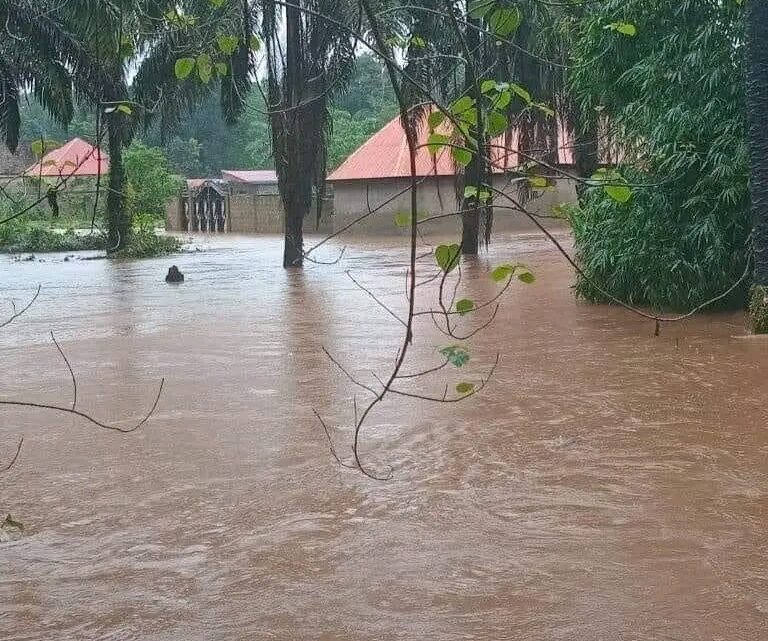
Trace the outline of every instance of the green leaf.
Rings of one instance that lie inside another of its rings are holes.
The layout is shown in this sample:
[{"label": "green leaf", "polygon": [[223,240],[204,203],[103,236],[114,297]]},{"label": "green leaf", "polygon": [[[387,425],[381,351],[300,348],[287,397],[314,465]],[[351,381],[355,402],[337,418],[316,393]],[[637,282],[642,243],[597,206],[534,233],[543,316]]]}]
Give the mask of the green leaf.
[{"label": "green leaf", "polygon": [[475,307],[474,302],[469,299],[461,299],[456,304],[456,310],[460,315],[464,315],[472,311]]},{"label": "green leaf", "polygon": [[522,15],[516,7],[511,8],[499,8],[493,11],[488,19],[489,26],[495,35],[501,38],[505,38],[514,32],[518,28],[522,21]]},{"label": "green leaf", "polygon": [[404,212],[400,212],[394,215],[394,219],[395,225],[401,228],[405,228],[411,225],[412,218],[410,213]]},{"label": "green leaf", "polygon": [[548,179],[544,177],[540,176],[531,176],[528,180],[530,185],[534,188],[539,189],[543,189],[548,187],[549,183]]},{"label": "green leaf", "polygon": [[475,186],[466,186],[464,190],[464,197],[467,198],[472,198],[477,196],[478,194],[478,188]]},{"label": "green leaf", "polygon": [[426,48],[426,41],[423,37],[419,36],[412,36],[410,40],[410,46],[417,48],[422,48],[420,49]]},{"label": "green leaf", "polygon": [[530,105],[532,101],[531,94],[523,87],[515,83],[509,83],[509,89],[523,99],[526,103]]},{"label": "green leaf", "polygon": [[468,96],[463,96],[454,102],[450,107],[450,111],[455,115],[460,115],[467,111],[475,106],[475,100]]},{"label": "green leaf", "polygon": [[427,147],[430,153],[434,155],[439,151],[450,143],[450,136],[443,134],[432,133],[429,137],[427,141]]},{"label": "green leaf", "polygon": [[468,166],[471,162],[473,158],[473,153],[466,149],[461,147],[453,147],[451,151],[452,151],[452,155],[457,164],[463,167]]},{"label": "green leaf", "polygon": [[430,129],[434,129],[440,126],[444,122],[446,117],[444,113],[440,111],[435,111],[429,114],[428,120],[428,124]]},{"label": "green leaf", "polygon": [[491,278],[496,282],[500,282],[505,281],[511,278],[514,273],[515,269],[513,265],[506,264],[496,267],[491,273]]},{"label": "green leaf", "polygon": [[189,77],[195,67],[195,58],[185,57],[187,58],[181,58],[176,61],[174,68],[176,78],[183,80]]},{"label": "green leaf", "polygon": [[131,108],[127,105],[125,104],[121,104],[117,106],[117,111],[118,111],[127,115],[131,115],[133,112]]},{"label": "green leaf", "polygon": [[612,30],[627,36],[632,37],[636,36],[637,32],[637,28],[634,24],[623,22],[615,22],[605,26],[604,29]]},{"label": "green leaf", "polygon": [[215,69],[218,75],[223,77],[227,75],[228,73],[228,67],[226,63],[222,62],[217,62],[215,65]]},{"label": "green leaf", "polygon": [[216,8],[219,8],[223,6],[226,1],[227,0],[208,0],[209,4]]},{"label": "green leaf", "polygon": [[524,267],[519,267],[516,275],[517,275],[518,280],[526,284],[532,284],[536,281],[535,275],[531,271]]},{"label": "green leaf", "polygon": [[496,4],[496,0],[470,0],[468,7],[468,14],[471,18],[478,19],[482,19],[493,9]]},{"label": "green leaf", "polygon": [[206,84],[211,80],[212,74],[212,63],[210,55],[206,54],[200,54],[197,58],[196,63],[199,79]]},{"label": "green leaf", "polygon": [[506,116],[500,112],[494,111],[489,114],[488,119],[488,134],[493,137],[497,136],[505,132],[508,128],[508,120]]},{"label": "green leaf", "polygon": [[460,383],[456,386],[456,391],[461,395],[465,396],[472,393],[475,389],[475,385],[471,383],[464,382]]},{"label": "green leaf", "polygon": [[604,190],[607,195],[614,200],[620,203],[626,203],[632,198],[632,191],[630,187],[626,185],[605,185]]},{"label": "green leaf", "polygon": [[237,36],[229,35],[219,35],[216,39],[218,49],[224,54],[230,56],[236,51],[239,43],[239,39]]},{"label": "green leaf", "polygon": [[487,80],[482,82],[481,87],[481,92],[484,94],[488,94],[497,90],[497,82],[494,80]]},{"label": "green leaf", "polygon": [[494,108],[498,110],[502,110],[506,108],[511,102],[512,98],[512,92],[506,90],[499,93],[493,103]]},{"label": "green leaf", "polygon": [[257,52],[261,49],[262,43],[260,39],[256,36],[252,34],[249,41],[249,46],[252,51]]},{"label": "green leaf", "polygon": [[456,367],[460,368],[470,361],[470,354],[466,349],[458,345],[451,346],[445,347],[439,350],[441,354],[445,357],[447,361]]},{"label": "green leaf", "polygon": [[458,265],[460,257],[460,247],[457,243],[450,245],[441,245],[436,248],[435,253],[436,262],[444,273],[449,273]]}]

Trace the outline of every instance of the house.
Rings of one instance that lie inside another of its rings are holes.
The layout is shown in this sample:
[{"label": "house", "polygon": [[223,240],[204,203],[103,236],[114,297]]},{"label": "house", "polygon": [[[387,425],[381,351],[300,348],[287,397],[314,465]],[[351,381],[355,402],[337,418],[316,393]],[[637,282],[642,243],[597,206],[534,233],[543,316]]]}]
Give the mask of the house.
[{"label": "house", "polygon": [[234,191],[238,193],[256,194],[263,195],[279,195],[277,173],[273,170],[250,170],[246,171],[226,170],[222,170],[222,180]]},{"label": "house", "polygon": [[75,138],[45,154],[41,160],[26,169],[24,176],[31,178],[52,178],[56,182],[73,178],[105,176],[109,174],[109,157],[98,148],[79,138]]},{"label": "house", "polygon": [[[222,233],[226,232],[259,234],[282,233],[284,224],[284,211],[279,192],[277,176],[274,170],[222,170],[220,178],[188,179],[181,193],[167,205],[166,226],[167,231]],[[330,219],[326,217],[319,231],[326,233],[330,231]]]},{"label": "house", "polygon": [[[349,230],[370,234],[407,233],[407,229],[399,231],[394,222],[395,214],[411,211],[410,178],[410,159],[406,137],[399,118],[395,118],[369,139],[328,177],[334,193],[334,229],[341,229],[370,211],[375,212]],[[424,126],[420,129],[419,150],[415,161],[419,183],[417,191],[419,216],[426,217],[458,211],[456,168],[449,148],[444,148],[433,156],[426,146],[429,135],[428,127]],[[495,140],[492,149],[494,177],[493,186],[515,198],[519,195],[520,175],[515,169],[525,164],[512,149],[517,145],[514,135],[506,145],[503,138]],[[576,201],[575,185],[571,180],[557,178],[546,190],[536,191],[526,207],[534,213],[551,215],[553,207],[562,203]],[[493,227],[498,231],[517,231],[532,230],[536,227],[522,214],[497,207],[506,204],[497,196]],[[430,224],[424,231],[454,233],[460,229],[460,216],[448,216]],[[558,150],[558,163],[564,167],[573,163],[570,151],[566,146]]]}]

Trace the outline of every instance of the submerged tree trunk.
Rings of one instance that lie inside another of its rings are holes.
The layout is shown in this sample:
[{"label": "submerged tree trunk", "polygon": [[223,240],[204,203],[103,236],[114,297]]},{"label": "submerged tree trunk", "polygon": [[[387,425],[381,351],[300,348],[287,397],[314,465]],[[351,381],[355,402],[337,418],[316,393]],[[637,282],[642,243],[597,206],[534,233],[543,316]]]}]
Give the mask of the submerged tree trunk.
[{"label": "submerged tree trunk", "polygon": [[[460,197],[461,206],[462,236],[461,248],[464,255],[473,256],[479,254],[480,238],[482,233],[487,244],[490,238],[492,219],[492,210],[488,200],[481,196],[483,185],[489,185],[491,178],[489,164],[486,157],[489,151],[487,132],[480,110],[482,97],[473,72],[468,69],[465,88],[466,94],[475,100],[480,118],[477,127],[471,132],[478,142],[478,151],[464,170]],[[485,37],[478,21],[470,16],[467,20],[465,35],[467,48],[471,51],[481,51],[481,62],[485,57],[482,39]],[[465,187],[475,187],[478,191],[471,196],[465,196]]]},{"label": "submerged tree trunk", "polygon": [[108,116],[107,123],[108,149],[110,165],[107,196],[106,201],[107,213],[108,251],[112,252],[121,249],[126,245],[130,231],[130,217],[126,207],[124,190],[125,184],[125,174],[122,156],[124,141],[121,119],[124,115],[116,111]]},{"label": "submerged tree trunk", "polygon": [[755,333],[768,333],[768,0],[747,0],[746,27],[746,97],[750,159],[750,189],[752,205],[754,257],[755,261],[754,284],[750,307],[751,324]]},{"label": "submerged tree trunk", "polygon": [[271,98],[275,111],[272,116],[272,125],[276,167],[278,171],[279,185],[285,213],[283,267],[301,267],[303,263],[303,223],[311,208],[314,177],[313,168],[312,141],[307,138],[318,134],[311,123],[312,105],[303,105],[305,95],[308,90],[305,69],[305,46],[301,10],[295,6],[288,6],[285,10],[286,27],[285,62],[282,70],[282,88],[275,75],[280,72],[273,67],[271,82]]}]

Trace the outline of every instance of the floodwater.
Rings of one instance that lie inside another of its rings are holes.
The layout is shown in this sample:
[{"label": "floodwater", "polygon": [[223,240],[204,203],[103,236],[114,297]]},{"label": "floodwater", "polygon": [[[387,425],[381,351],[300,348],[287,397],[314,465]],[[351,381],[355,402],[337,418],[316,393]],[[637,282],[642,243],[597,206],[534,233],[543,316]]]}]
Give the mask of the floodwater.
[{"label": "floodwater", "polygon": [[[539,277],[535,285],[513,284],[491,329],[469,341],[472,358],[465,371],[443,370],[407,389],[437,394],[461,381],[477,382],[501,352],[494,378],[479,395],[461,404],[431,404],[404,397],[391,398],[374,410],[363,439],[363,459],[376,471],[393,468],[393,480],[379,483],[336,465],[312,409],[325,416],[340,454],[348,460],[354,396],[361,407],[367,393],[351,384],[322,353],[323,346],[368,385],[389,372],[403,328],[344,275],[346,268],[388,304],[403,310],[405,249],[393,243],[354,241],[341,263],[290,274],[279,269],[279,239],[224,239],[224,246],[171,259],[130,262],[87,261],[18,263],[0,257],[3,297],[23,301],[40,282],[42,296],[28,314],[0,332],[0,398],[70,404],[70,377],[47,333],[53,330],[77,373],[79,408],[126,426],[146,412],[162,376],[167,383],[156,414],[143,430],[127,436],[103,431],[72,417],[40,410],[0,410],[0,459],[7,460],[19,434],[26,438],[21,460],[0,482],[0,509],[27,523],[29,537],[0,547],[0,637],[3,641],[84,640],[201,641],[278,640],[763,641],[768,631],[768,341],[745,338],[743,314],[706,315],[662,330],[619,309],[578,304],[570,294],[571,272],[543,240],[531,236],[497,239],[487,256],[465,267],[461,294],[479,301],[497,290],[484,271],[500,261],[525,261]],[[408,372],[439,363],[436,348],[452,343],[426,321],[419,326]],[[184,286],[167,286],[162,278],[173,261],[187,274]]]}]

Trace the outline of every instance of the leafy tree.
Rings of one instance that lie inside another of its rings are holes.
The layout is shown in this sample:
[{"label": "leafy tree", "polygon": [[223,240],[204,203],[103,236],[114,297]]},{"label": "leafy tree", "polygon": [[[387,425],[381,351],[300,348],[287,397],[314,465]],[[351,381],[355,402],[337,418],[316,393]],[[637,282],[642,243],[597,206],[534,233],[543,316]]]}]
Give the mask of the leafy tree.
[{"label": "leafy tree", "polygon": [[143,143],[136,141],[125,151],[125,170],[131,196],[129,203],[133,214],[144,214],[159,218],[164,217],[167,201],[181,189],[181,180],[170,172],[168,160],[163,151],[158,148],[148,147]]},{"label": "leafy tree", "polygon": [[[748,258],[747,239],[750,232],[747,152],[745,142],[743,72],[741,51],[743,9],[735,2],[611,0],[591,6],[582,21],[572,49],[571,85],[583,112],[600,113],[610,125],[601,147],[624,153],[626,178],[636,185],[623,203],[607,196],[602,188],[592,188],[572,217],[579,262],[589,278],[577,280],[577,294],[594,301],[605,301],[605,296],[592,285],[630,302],[661,308],[692,308],[714,298],[739,281],[745,271]],[[743,284],[723,304],[743,305],[747,284]]]},{"label": "leafy tree", "polygon": [[202,165],[200,160],[200,156],[202,145],[194,138],[183,139],[178,136],[174,136],[166,146],[166,150],[168,162],[172,170],[178,174],[188,177],[198,177],[202,175]]},{"label": "leafy tree", "polygon": [[394,117],[397,112],[397,107],[391,85],[384,66],[377,58],[368,53],[364,53],[356,58],[353,72],[347,87],[344,87],[334,99],[334,107],[340,112],[347,113],[359,118],[382,120],[387,121]]},{"label": "leafy tree", "polygon": [[353,20],[356,13],[353,6],[345,0],[297,0],[297,4],[285,7],[285,37],[281,29],[276,6],[267,2],[263,8],[263,25],[267,57],[267,96],[272,136],[272,145],[280,192],[285,211],[285,245],[283,267],[301,266],[303,262],[303,220],[310,213],[313,191],[318,195],[318,217],[324,192],[327,167],[327,141],[331,123],[329,115],[330,96],[348,83],[355,58],[355,42],[349,31],[318,16],[331,15],[340,20]]}]

